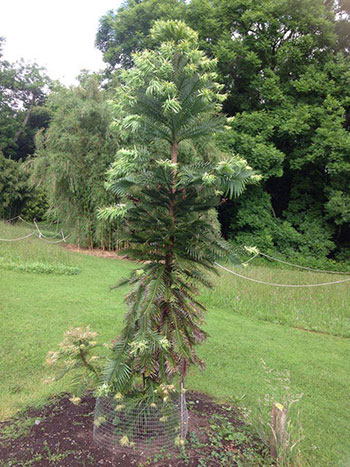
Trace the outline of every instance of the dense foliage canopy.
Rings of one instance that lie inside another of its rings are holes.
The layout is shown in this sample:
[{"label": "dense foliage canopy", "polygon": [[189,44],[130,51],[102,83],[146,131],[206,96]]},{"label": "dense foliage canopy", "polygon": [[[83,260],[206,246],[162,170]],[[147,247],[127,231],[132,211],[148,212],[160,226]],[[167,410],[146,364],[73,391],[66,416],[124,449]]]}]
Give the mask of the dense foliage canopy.
[{"label": "dense foliage canopy", "polygon": [[34,151],[34,144],[33,139],[36,131],[42,127],[46,126],[49,118],[48,112],[41,108],[51,84],[51,83],[44,70],[36,64],[26,64],[23,60],[16,63],[11,63],[3,59],[2,52],[5,42],[4,38],[0,38],[0,149],[6,157],[16,160],[22,159],[23,160]]},{"label": "dense foliage canopy", "polygon": [[0,217],[7,219],[13,218],[17,216],[28,198],[30,198],[30,191],[27,182],[27,176],[23,170],[21,164],[15,161],[5,158],[0,151]]}]

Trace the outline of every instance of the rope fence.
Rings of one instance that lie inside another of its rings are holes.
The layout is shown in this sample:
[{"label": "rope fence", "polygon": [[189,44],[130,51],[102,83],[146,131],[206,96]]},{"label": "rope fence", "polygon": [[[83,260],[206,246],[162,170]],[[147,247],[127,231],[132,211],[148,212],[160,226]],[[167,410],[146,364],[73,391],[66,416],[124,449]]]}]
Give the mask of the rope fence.
[{"label": "rope fence", "polygon": [[317,287],[333,285],[348,282],[350,281],[350,278],[342,280],[336,281],[328,282],[313,284],[287,284],[275,283],[263,281],[245,276],[229,269],[215,262],[215,265],[229,273],[238,277],[242,279],[257,283],[264,285],[272,286],[277,287],[296,288]]},{"label": "rope fence", "polygon": [[[65,236],[62,229],[58,235],[57,231],[53,236],[48,236],[44,234],[40,229],[35,219],[33,219],[33,223],[30,223],[22,218],[21,216],[17,216],[12,218],[4,221],[9,223],[14,220],[18,219],[22,222],[30,226],[34,225],[36,229],[30,233],[21,237],[10,239],[6,239],[0,238],[0,241],[5,242],[11,242],[20,241],[28,238],[33,236],[50,244],[57,244],[62,242],[66,242],[70,235]],[[63,237],[58,240],[51,241],[47,239],[53,239],[59,237]]]},{"label": "rope fence", "polygon": [[268,259],[279,262],[284,264],[313,272],[341,275],[350,275],[350,273],[348,272],[333,271],[314,268],[312,267],[299,265],[282,260],[266,254],[259,252],[259,253],[254,256],[254,257],[244,263],[247,263],[252,260],[256,257],[260,255],[267,258]]},{"label": "rope fence", "polygon": [[0,238],[0,241],[7,242],[11,242],[18,241],[28,238],[32,236],[37,232],[34,231],[32,232],[27,235],[20,237],[12,239],[4,239]]},{"label": "rope fence", "polygon": [[[249,277],[232,270],[216,262],[215,263],[216,266],[235,276],[245,280],[264,285],[276,287],[295,288],[299,288],[318,287],[334,285],[349,282],[350,278],[341,280],[312,284],[286,284],[269,282]],[[307,266],[298,265],[272,256],[261,252],[255,247],[245,247],[245,250],[249,253],[255,254],[242,264],[246,265],[255,259],[260,256],[264,257],[270,260],[301,269],[319,273],[342,275],[350,275],[349,272],[332,271],[319,269]],[[0,238],[0,241],[5,242],[11,242],[20,241],[31,237],[37,235],[36,237],[50,244],[57,244],[65,241],[70,237],[64,235],[63,229],[60,232],[61,239],[53,241],[47,240],[54,237],[44,235],[40,229],[35,219],[33,220],[33,224],[26,221],[19,216],[12,218],[6,222],[10,222],[16,219],[19,219],[26,224],[35,226],[36,230],[24,236],[11,239],[6,239]]]}]

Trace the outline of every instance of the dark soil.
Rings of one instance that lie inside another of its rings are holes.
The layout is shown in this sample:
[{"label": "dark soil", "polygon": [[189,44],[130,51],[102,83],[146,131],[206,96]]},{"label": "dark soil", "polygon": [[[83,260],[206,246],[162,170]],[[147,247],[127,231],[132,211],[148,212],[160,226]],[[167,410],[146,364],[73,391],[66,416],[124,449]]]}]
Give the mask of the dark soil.
[{"label": "dark soil", "polygon": [[188,435],[184,452],[174,448],[174,452],[162,452],[148,456],[140,456],[133,452],[125,453],[125,449],[112,453],[95,445],[92,438],[94,405],[96,400],[91,396],[84,397],[79,405],[73,405],[67,395],[53,401],[42,409],[31,409],[18,417],[7,422],[0,423],[0,467],[21,466],[60,466],[64,467],[85,466],[162,466],[173,467],[188,466],[192,467],[197,466],[271,465],[264,446],[256,440],[243,423],[235,410],[229,406],[216,404],[208,397],[202,394],[188,393],[186,397],[190,415]]}]

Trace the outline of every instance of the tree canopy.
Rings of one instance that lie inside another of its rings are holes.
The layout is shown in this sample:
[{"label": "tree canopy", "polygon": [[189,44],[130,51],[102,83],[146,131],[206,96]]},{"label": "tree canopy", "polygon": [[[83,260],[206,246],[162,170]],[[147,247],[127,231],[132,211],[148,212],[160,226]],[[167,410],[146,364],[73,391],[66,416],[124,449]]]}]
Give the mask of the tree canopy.
[{"label": "tree canopy", "polygon": [[22,60],[15,63],[11,63],[3,59],[2,51],[5,43],[5,39],[0,37],[0,149],[6,157],[12,158],[16,160],[22,159],[23,160],[34,151],[34,143],[33,143],[35,132],[42,127],[47,126],[49,115],[42,109],[42,105],[50,88],[51,82],[44,69],[36,64],[27,64]]},{"label": "tree canopy", "polygon": [[[27,64],[22,60],[15,63],[11,63],[3,58],[3,50],[6,40],[0,36],[0,164],[1,168],[0,175],[0,216],[6,218],[14,217],[20,214],[25,215],[26,206],[33,208],[40,199],[45,207],[44,194],[40,193],[28,184],[28,175],[24,171],[22,162],[33,153],[35,148],[34,139],[36,132],[41,128],[47,126],[50,118],[48,111],[42,106],[52,83],[43,69],[36,64]],[[43,213],[43,209],[39,205],[35,211],[39,218]]]},{"label": "tree canopy", "polygon": [[137,0],[131,0],[126,2],[115,12],[112,10],[106,13],[100,20],[98,32],[96,38],[96,46],[103,53],[104,59],[111,67],[120,66],[127,68],[132,65],[132,53],[148,48],[152,48],[155,44],[149,32],[154,21],[160,18],[175,19],[180,19],[184,16],[186,4],[185,0],[152,0],[145,2]]}]

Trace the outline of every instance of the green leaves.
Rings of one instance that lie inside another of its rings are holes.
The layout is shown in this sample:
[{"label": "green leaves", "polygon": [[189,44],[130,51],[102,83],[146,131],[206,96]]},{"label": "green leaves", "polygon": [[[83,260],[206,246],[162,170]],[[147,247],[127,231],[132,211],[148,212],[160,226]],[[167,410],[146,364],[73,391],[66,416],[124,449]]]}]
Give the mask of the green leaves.
[{"label": "green leaves", "polygon": [[162,106],[164,113],[170,115],[174,113],[176,114],[180,112],[181,110],[181,105],[179,101],[175,98],[170,98],[168,97],[164,102]]},{"label": "green leaves", "polygon": [[10,159],[6,159],[0,151],[0,217],[7,219],[14,217],[20,213],[27,200],[30,198],[31,192],[27,182],[28,178],[27,175],[23,169],[23,165],[19,162],[16,162]]},{"label": "green leaves", "polygon": [[126,204],[121,204],[117,205],[111,206],[101,209],[99,209],[98,212],[97,216],[99,219],[106,220],[112,222],[116,220],[120,221],[121,220],[126,217],[127,212],[127,208]]},{"label": "green leaves", "polygon": [[126,364],[121,362],[115,358],[108,361],[105,365],[102,371],[101,378],[101,382],[107,386],[109,392],[113,391],[114,393],[121,392],[126,392],[127,389],[130,382],[131,375],[131,371],[130,367]]}]

